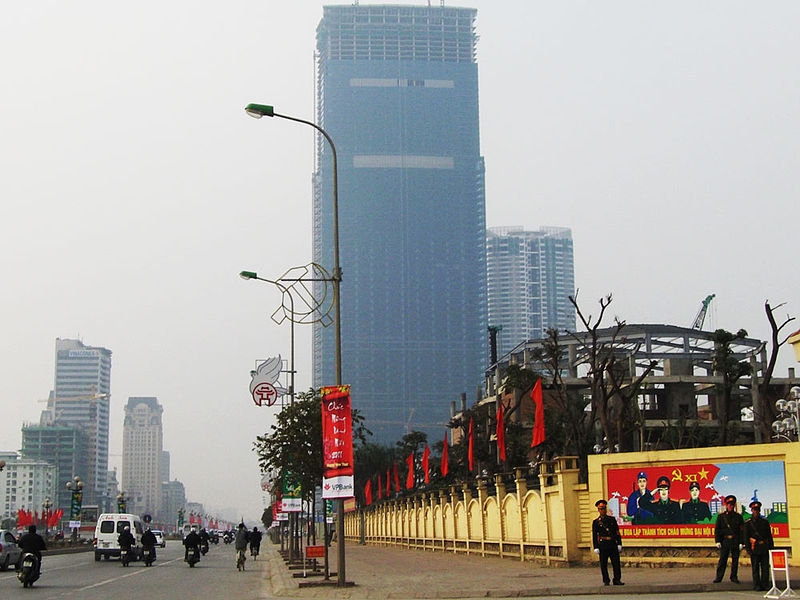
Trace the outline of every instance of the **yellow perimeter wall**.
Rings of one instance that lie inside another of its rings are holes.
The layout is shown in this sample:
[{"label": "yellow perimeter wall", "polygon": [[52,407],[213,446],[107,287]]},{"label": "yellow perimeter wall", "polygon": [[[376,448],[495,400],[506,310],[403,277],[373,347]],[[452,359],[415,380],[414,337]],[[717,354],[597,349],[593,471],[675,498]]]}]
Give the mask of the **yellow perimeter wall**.
[{"label": "yellow perimeter wall", "polygon": [[[380,503],[345,515],[345,534],[348,541],[393,545],[448,552],[509,557],[521,560],[538,560],[550,564],[583,562],[591,559],[591,522],[596,515],[594,501],[608,496],[605,486],[607,469],[634,467],[645,469],[659,465],[701,462],[738,462],[783,460],[785,465],[790,534],[789,539],[776,539],[776,546],[791,549],[791,565],[800,564],[800,443],[754,445],[597,455],[589,457],[588,485],[578,483],[577,460],[573,457],[561,457],[540,465],[539,490],[528,490],[522,471],[517,471],[515,481],[507,487],[499,476],[495,480],[496,495],[488,495],[486,482],[479,482],[476,492],[465,487],[421,493],[411,498]],[[660,562],[658,549],[663,549],[670,562],[695,562],[700,558],[711,560],[715,552],[713,540],[651,539],[625,539],[626,557],[630,562]]]}]

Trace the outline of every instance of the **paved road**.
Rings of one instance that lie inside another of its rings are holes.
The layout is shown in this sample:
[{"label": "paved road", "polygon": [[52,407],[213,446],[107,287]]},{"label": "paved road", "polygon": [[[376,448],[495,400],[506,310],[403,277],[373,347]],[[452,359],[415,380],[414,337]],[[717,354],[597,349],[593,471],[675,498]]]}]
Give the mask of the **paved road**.
[{"label": "paved road", "polygon": [[146,569],[141,562],[135,562],[125,569],[117,560],[94,562],[93,553],[69,554],[45,557],[42,576],[32,590],[23,589],[13,571],[0,572],[0,599],[9,600],[35,596],[37,600],[48,600],[72,598],[83,600],[106,600],[181,599],[190,597],[194,600],[216,600],[227,597],[242,600],[269,598],[269,581],[266,577],[266,561],[247,561],[247,571],[239,573],[234,566],[234,551],[232,545],[212,545],[210,552],[192,569],[183,560],[183,550],[178,541],[168,541],[166,549],[158,549],[158,559],[152,567]]}]

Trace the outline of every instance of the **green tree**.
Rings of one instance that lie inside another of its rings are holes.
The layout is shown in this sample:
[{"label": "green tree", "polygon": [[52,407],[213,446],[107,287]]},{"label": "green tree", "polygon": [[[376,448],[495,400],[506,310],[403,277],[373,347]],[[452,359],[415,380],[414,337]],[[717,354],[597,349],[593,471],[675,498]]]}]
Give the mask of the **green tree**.
[{"label": "green tree", "polygon": [[[363,493],[364,487],[369,479],[381,474],[382,478],[382,482],[385,490],[386,483],[384,479],[387,468],[391,468],[392,464],[395,459],[395,452],[393,448],[384,445],[373,443],[365,443],[356,449],[354,457],[355,469],[354,486],[355,484],[356,494],[363,506],[364,504]],[[377,489],[373,494],[373,498],[377,499]],[[372,485],[376,485],[375,481]]]},{"label": "green tree", "polygon": [[712,336],[715,345],[713,355],[713,369],[715,374],[722,377],[722,383],[715,385],[716,393],[714,398],[716,415],[719,422],[718,445],[723,446],[735,443],[739,424],[741,420],[741,408],[739,395],[734,393],[739,379],[744,376],[750,375],[752,371],[750,363],[739,359],[734,353],[731,345],[734,341],[747,338],[747,330],[741,329],[735,334],[722,329],[717,329]]}]

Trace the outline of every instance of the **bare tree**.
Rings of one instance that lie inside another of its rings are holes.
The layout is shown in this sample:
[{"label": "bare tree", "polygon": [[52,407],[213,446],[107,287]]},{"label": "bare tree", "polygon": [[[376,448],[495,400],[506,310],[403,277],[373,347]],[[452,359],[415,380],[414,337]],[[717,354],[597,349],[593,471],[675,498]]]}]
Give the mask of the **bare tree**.
[{"label": "bare tree", "polygon": [[775,316],[775,312],[786,304],[784,302],[772,308],[768,299],[763,306],[771,329],[769,358],[763,372],[762,379],[759,383],[758,390],[759,408],[754,407],[754,416],[755,426],[761,429],[763,439],[769,440],[771,436],[771,424],[777,416],[774,404],[778,398],[775,393],[771,390],[770,386],[777,360],[780,347],[786,343],[791,334],[782,337],[780,331],[796,318],[787,315],[779,326]]}]

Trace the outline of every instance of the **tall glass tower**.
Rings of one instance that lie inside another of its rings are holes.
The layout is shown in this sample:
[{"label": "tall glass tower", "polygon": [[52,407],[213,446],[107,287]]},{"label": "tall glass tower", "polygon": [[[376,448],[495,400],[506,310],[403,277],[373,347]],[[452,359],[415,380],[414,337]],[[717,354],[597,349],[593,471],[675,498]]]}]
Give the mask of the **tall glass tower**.
[{"label": "tall glass tower", "polygon": [[536,231],[526,231],[521,227],[498,227],[487,230],[488,312],[490,325],[503,327],[498,336],[498,355],[501,356],[527,340],[543,338],[548,328],[575,331],[575,311],[568,298],[575,293],[573,245],[571,229],[559,227],[543,227]]},{"label": "tall glass tower", "polygon": [[[364,414],[377,442],[393,443],[409,430],[427,431],[434,441],[443,435],[450,402],[466,391],[471,399],[481,381],[486,356],[485,235],[484,168],[479,145],[476,10],[437,6],[326,6],[317,31],[317,120],[333,138],[338,153],[340,261],[343,273],[341,293],[343,383],[352,385],[353,405]],[[333,263],[332,232],[332,171],[329,148],[318,138],[313,221],[315,261],[330,269]],[[333,332],[317,324],[314,334],[314,386],[335,384]]]},{"label": "tall glass tower", "polygon": [[48,410],[52,412],[56,425],[64,425],[78,429],[86,434],[88,441],[88,473],[72,473],[81,477],[85,484],[84,493],[84,504],[99,504],[101,509],[109,508],[108,482],[109,426],[111,352],[107,348],[86,346],[79,340],[57,338],[56,342],[55,371],[55,387],[48,404]]}]

